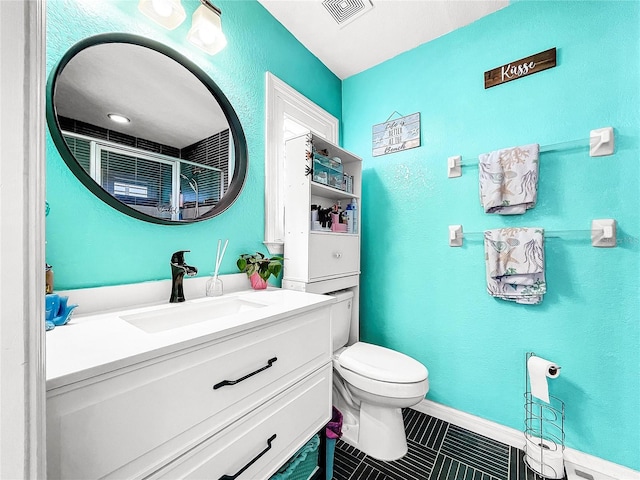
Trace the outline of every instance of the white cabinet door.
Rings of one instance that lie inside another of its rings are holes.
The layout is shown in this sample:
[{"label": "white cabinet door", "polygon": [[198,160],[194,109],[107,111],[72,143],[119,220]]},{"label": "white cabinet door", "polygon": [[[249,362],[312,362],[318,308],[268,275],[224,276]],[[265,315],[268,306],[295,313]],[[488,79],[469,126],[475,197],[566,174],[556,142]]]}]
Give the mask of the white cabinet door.
[{"label": "white cabinet door", "polygon": [[232,428],[226,429],[203,443],[150,477],[154,479],[218,479],[222,478],[253,479],[266,479],[276,471],[285,459],[293,455],[313,434],[321,429],[331,418],[331,401],[332,367],[330,363],[311,376],[284,392],[262,407],[234,424]]},{"label": "white cabinet door", "polygon": [[315,281],[330,278],[340,277],[359,273],[360,258],[359,251],[359,237],[356,235],[311,233],[309,236],[309,277],[310,281]]}]

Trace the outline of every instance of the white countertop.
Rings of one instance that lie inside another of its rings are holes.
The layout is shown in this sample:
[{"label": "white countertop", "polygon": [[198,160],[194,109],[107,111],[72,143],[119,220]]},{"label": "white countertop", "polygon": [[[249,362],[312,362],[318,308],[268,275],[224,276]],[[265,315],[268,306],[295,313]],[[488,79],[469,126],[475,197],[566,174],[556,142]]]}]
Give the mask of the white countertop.
[{"label": "white countertop", "polygon": [[[164,303],[135,308],[130,306],[123,310],[74,316],[69,323],[46,332],[46,365],[47,391],[98,375],[119,369],[185,348],[208,342],[246,330],[253,329],[292,315],[302,313],[323,305],[334,303],[334,297],[273,288],[261,291],[248,290],[226,294],[221,297],[203,297],[176,304]],[[169,309],[178,309],[197,304],[208,305],[214,310],[217,302],[227,301],[233,298],[264,304],[260,308],[153,333],[148,333],[121,318],[122,316],[152,311],[165,312]]]}]

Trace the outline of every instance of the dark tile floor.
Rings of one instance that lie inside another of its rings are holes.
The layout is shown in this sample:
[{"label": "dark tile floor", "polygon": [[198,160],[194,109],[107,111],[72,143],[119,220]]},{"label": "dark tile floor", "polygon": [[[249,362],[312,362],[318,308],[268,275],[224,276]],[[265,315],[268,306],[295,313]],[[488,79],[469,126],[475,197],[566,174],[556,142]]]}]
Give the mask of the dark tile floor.
[{"label": "dark tile floor", "polygon": [[523,462],[523,451],[411,409],[405,409],[403,413],[408,445],[408,452],[406,456],[396,461],[386,462],[369,457],[362,452],[339,440],[336,446],[334,464],[334,480],[544,480],[540,476],[530,471]]}]

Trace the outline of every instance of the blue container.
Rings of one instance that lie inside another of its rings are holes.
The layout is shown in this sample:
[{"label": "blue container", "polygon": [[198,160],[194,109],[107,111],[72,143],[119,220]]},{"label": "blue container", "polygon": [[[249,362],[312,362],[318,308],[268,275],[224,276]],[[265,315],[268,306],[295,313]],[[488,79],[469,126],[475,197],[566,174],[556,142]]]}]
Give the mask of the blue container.
[{"label": "blue container", "polygon": [[343,183],[343,166],[337,157],[333,159],[322,156],[318,154],[314,154],[313,159],[313,179],[315,182],[324,184],[337,189],[342,189]]},{"label": "blue container", "polygon": [[342,434],[343,417],[340,411],[336,408],[332,406],[332,419],[327,425],[325,430],[326,438],[326,445],[325,452],[326,450],[325,463],[325,474],[326,472],[325,480],[331,480],[333,476],[334,459],[336,443],[337,440]]},{"label": "blue container", "polygon": [[334,459],[335,450],[337,439],[330,438],[326,438],[326,448],[325,471],[326,473],[325,480],[332,480],[333,477]]},{"label": "blue container", "polygon": [[316,435],[295,454],[270,480],[308,480],[318,465],[318,450],[320,441],[318,435]]}]

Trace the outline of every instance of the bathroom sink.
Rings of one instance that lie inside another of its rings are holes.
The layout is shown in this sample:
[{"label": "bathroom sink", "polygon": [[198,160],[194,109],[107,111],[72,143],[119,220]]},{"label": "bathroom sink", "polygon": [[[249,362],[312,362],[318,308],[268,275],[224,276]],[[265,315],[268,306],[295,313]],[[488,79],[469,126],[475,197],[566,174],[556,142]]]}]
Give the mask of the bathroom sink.
[{"label": "bathroom sink", "polygon": [[121,319],[148,333],[156,333],[202,322],[217,319],[267,306],[268,305],[237,298],[209,300],[195,303],[173,305],[163,308],[140,313],[120,316]]}]

